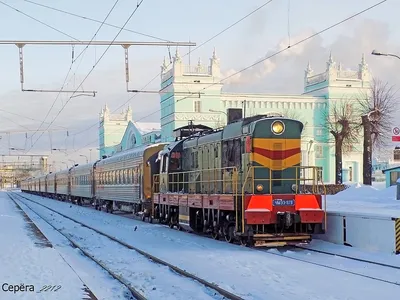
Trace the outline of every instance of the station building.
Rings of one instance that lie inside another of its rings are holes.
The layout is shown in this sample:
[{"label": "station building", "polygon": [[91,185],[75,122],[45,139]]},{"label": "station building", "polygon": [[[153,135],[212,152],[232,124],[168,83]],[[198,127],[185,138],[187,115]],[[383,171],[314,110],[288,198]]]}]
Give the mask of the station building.
[{"label": "station building", "polygon": [[[185,126],[190,122],[216,128],[226,125],[228,116],[227,112],[228,108],[238,108],[242,110],[245,117],[261,114],[279,114],[302,121],[305,124],[301,149],[302,153],[302,164],[323,167],[322,175],[324,183],[333,183],[335,178],[335,152],[333,139],[326,126],[326,116],[333,102],[345,99],[354,99],[363,92],[368,92],[371,76],[363,54],[356,70],[343,69],[342,65],[336,63],[331,54],[328,58],[325,69],[318,73],[313,72],[310,62],[304,72],[304,92],[300,95],[243,94],[224,92],[223,87],[220,61],[214,50],[208,65],[202,64],[200,60],[197,65],[185,65],[177,49],[171,65],[165,59],[161,67],[161,80],[160,97],[161,115],[160,124],[138,123],[132,121],[132,112],[130,108],[125,112],[118,115],[110,115],[108,108],[104,108],[100,115],[100,156],[112,154],[138,145],[160,141],[174,141],[173,130]],[[362,137],[360,143],[354,144],[346,150],[343,159],[343,182],[350,181],[357,182],[362,180]],[[354,109],[352,104],[347,109]]]},{"label": "station building", "polygon": [[134,122],[132,119],[132,110],[130,105],[125,112],[124,110],[118,114],[111,114],[107,105],[105,105],[100,114],[99,139],[100,146],[99,150],[100,158],[104,156],[111,156],[115,153],[145,144],[155,143],[161,140],[161,132],[159,123],[148,123]]}]

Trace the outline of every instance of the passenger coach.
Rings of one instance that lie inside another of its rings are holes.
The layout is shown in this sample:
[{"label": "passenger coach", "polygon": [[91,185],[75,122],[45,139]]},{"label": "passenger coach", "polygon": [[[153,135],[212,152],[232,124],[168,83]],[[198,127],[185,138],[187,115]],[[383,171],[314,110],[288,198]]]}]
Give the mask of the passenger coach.
[{"label": "passenger coach", "polygon": [[145,202],[151,203],[152,195],[152,182],[153,178],[150,170],[155,167],[159,152],[163,149],[166,144],[143,145],[135,148],[115,155],[109,158],[103,159],[96,163],[95,168],[96,187],[95,190],[96,208],[100,205],[106,207],[106,211],[118,210],[138,212],[142,210],[142,204]]},{"label": "passenger coach", "polygon": [[95,164],[91,163],[90,164],[80,165],[75,166],[70,169],[70,191],[69,189],[70,196],[70,200],[78,204],[89,204],[93,203],[94,199],[94,191],[95,187],[94,174],[94,168]]}]

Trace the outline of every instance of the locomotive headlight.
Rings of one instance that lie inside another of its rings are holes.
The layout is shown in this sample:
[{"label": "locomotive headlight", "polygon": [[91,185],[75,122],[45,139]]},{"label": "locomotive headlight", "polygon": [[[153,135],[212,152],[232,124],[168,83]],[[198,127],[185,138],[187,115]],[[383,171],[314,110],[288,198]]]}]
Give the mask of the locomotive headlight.
[{"label": "locomotive headlight", "polygon": [[280,121],[276,121],[272,123],[271,128],[273,132],[273,133],[278,135],[283,133],[285,129],[284,123]]},{"label": "locomotive headlight", "polygon": [[263,185],[262,184],[258,184],[256,187],[257,191],[260,192],[263,190]]}]

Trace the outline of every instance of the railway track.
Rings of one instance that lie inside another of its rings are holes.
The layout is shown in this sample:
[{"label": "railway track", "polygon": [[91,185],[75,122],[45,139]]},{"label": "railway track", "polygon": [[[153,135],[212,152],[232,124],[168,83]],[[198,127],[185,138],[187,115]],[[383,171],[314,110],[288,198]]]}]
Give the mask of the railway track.
[{"label": "railway track", "polygon": [[72,240],[69,236],[58,229],[45,218],[32,208],[26,201],[33,203],[42,207],[63,217],[63,218],[73,222],[114,242],[126,249],[133,250],[139,255],[147,259],[150,264],[154,265],[156,264],[167,267],[177,274],[171,273],[171,276],[178,276],[187,280],[195,281],[199,284],[207,288],[211,292],[213,292],[212,298],[219,299],[223,299],[242,300],[243,298],[228,291],[215,284],[201,278],[177,267],[146,252],[124,242],[110,235],[63,214],[36,201],[15,193],[8,193],[9,197],[16,202],[16,199],[21,202],[58,232],[67,238],[73,246],[79,249],[87,256],[98,264],[102,268],[105,270],[113,277],[130,290],[133,296],[136,299],[142,300],[147,298],[125,278],[113,271],[104,263],[97,259],[80,245]]},{"label": "railway track", "polygon": [[[304,263],[314,265],[325,268],[335,270],[341,272],[382,282],[393,285],[400,286],[400,282],[393,281],[385,279],[379,278],[375,276],[368,275],[361,273],[334,266],[330,266],[325,264],[305,259],[288,256],[283,253],[274,253],[264,249],[257,248],[253,248],[254,250],[263,252],[264,253],[270,255],[280,256],[284,258],[295,260]],[[400,267],[390,265],[372,261],[355,258],[350,256],[342,255],[336,255],[336,254],[318,250],[310,249],[299,246],[288,246],[280,249],[285,250],[291,250],[295,252],[308,250],[314,252],[324,255],[331,256],[336,256],[358,262],[376,266],[380,267],[400,270]],[[47,208],[48,207],[36,202],[25,197],[23,197],[29,201],[34,202]],[[209,237],[199,234],[197,235],[208,238]],[[122,218],[125,215],[121,215]],[[127,245],[129,247],[133,246]],[[97,231],[96,229],[93,230]]]},{"label": "railway track", "polygon": [[307,250],[307,251],[319,253],[328,255],[333,256],[349,259],[355,261],[371,264],[383,267],[385,267],[400,270],[400,266],[395,266],[383,263],[373,261],[364,259],[362,259],[350,256],[339,254],[334,253],[321,250],[308,248],[299,246],[293,246],[294,249]]},{"label": "railway track", "polygon": [[[122,278],[119,276],[114,272],[108,268],[101,262],[95,258],[88,252],[81,247],[65,234],[63,233],[55,227],[49,222],[40,215],[37,213],[30,207],[25,203],[22,203],[26,206],[40,218],[53,228],[57,232],[62,235],[70,242],[73,247],[79,249],[83,254],[85,256],[93,261],[104,270],[107,272],[115,279],[124,286],[130,291],[132,295],[131,300],[133,296],[135,298],[133,299],[142,300],[146,300],[146,298],[141,295],[141,294]],[[19,207],[20,207],[23,212],[23,210],[21,206],[16,200],[16,199],[15,195],[11,196],[9,192],[8,194],[9,198]]]},{"label": "railway track", "polygon": [[[386,268],[391,268],[395,269],[400,270],[400,267],[394,266],[366,260],[354,258],[354,257],[338,255],[324,251],[314,250],[297,246],[293,246],[280,249],[279,253],[274,253],[269,250],[261,249],[256,249],[269,255],[273,255],[282,257],[302,262],[308,264],[314,265],[329,269],[335,270],[337,271],[378,281],[393,285],[400,286],[400,281],[393,281],[357,272],[348,270],[344,269],[346,268],[341,268],[309,260],[291,256],[285,255],[285,249],[293,251],[294,249],[301,250],[307,250],[328,256],[337,256],[354,261]],[[297,250],[293,252],[298,252]]]}]

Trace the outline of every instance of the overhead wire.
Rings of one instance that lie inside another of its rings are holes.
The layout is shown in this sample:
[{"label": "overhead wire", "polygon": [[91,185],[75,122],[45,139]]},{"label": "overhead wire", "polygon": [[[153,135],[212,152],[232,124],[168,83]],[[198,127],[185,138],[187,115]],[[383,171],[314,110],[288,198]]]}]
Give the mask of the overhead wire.
[{"label": "overhead wire", "polygon": [[[33,137],[43,125],[50,113],[58,99],[61,93],[66,85],[66,82],[72,69],[72,67],[76,60],[77,59],[86,51],[98,32],[102,28],[103,24],[103,22],[99,27],[87,46],[84,49],[75,60],[73,58],[72,60],[68,71],[61,88],[53,102],[45,117],[42,122],[37,131],[32,134],[30,138],[34,138]],[[105,22],[118,3],[119,1],[120,0],[116,0],[116,1],[112,7],[109,11],[104,20],[104,22]],[[33,147],[37,140],[36,140],[31,147],[27,152]],[[42,136],[43,136],[44,132],[42,132],[38,139]],[[51,122],[49,126],[53,125],[52,124]],[[80,65],[79,63],[78,67],[78,69]]]},{"label": "overhead wire", "polygon": [[[228,76],[203,88],[198,91],[199,93],[204,90],[221,83],[232,77],[241,73],[257,65],[278,55],[309,40],[348,21],[388,1],[387,0],[383,0],[358,12],[346,18],[327,27],[296,42],[291,45],[288,45],[287,47],[275,52],[272,54],[263,58],[248,66]],[[160,108],[152,113],[143,117],[135,121],[138,122],[162,110]],[[99,141],[97,139],[93,141],[78,149],[71,153],[75,153],[82,149],[83,149],[95,142]],[[174,106],[176,103],[192,97],[193,95],[185,96],[173,103]],[[166,107],[173,105],[171,104]]]},{"label": "overhead wire", "polygon": [[[241,18],[237,21],[231,24],[208,39],[197,46],[193,49],[191,49],[185,54],[181,57],[183,58],[192,53],[198,49],[211,41],[225,32],[246,19],[264,7],[272,2],[274,0],[269,0],[264,3]],[[130,98],[110,113],[113,113],[117,111],[128,103],[136,97],[137,97],[139,93],[135,93],[133,96],[129,97]],[[145,90],[151,83],[161,75],[161,73],[159,72],[148,82],[141,88],[141,90]],[[75,136],[87,131],[97,125],[98,124],[97,122],[92,125],[72,135],[74,135]],[[170,62],[167,67],[167,68],[172,65],[172,61],[170,61]]]},{"label": "overhead wire", "polygon": [[[108,45],[106,49],[100,57],[93,66],[92,68],[73,93],[72,95],[66,102],[51,122],[47,129],[50,127],[61,113],[72,98],[72,97],[78,90],[90,75],[101,60],[108,51],[111,46],[118,37],[122,31],[123,29],[131,19],[143,2],[145,0],[140,0],[142,1],[138,2],[136,7],[127,20],[121,28],[110,44]],[[27,152],[29,152],[41,137],[44,134],[42,133],[39,137],[33,144],[31,147]]]},{"label": "overhead wire", "polygon": [[80,42],[80,40],[79,40],[65,32],[58,29],[28,14],[2,1],[0,1],[0,5],[1,4],[31,19],[47,27],[72,39]]},{"label": "overhead wire", "polygon": [[[80,40],[74,37],[69,34],[54,27],[26,13],[21,10],[14,7],[2,1],[0,1],[0,3],[9,8],[31,19],[53,30],[77,41],[81,41]],[[68,72],[67,75],[64,80],[63,85],[52,105],[46,115],[44,119],[38,128],[30,137],[31,138],[38,132],[47,118],[51,111],[57,101],[60,94],[65,85],[67,79],[71,70],[72,66],[72,64],[71,64]]]},{"label": "overhead wire", "polygon": [[[51,10],[66,14],[78,18],[90,21],[97,23],[103,23],[104,25],[118,29],[121,29],[121,27],[116,25],[105,22],[88,17],[80,15],[64,10],[63,10],[46,5],[32,1],[28,0],[22,0],[25,2],[38,6]],[[161,38],[153,35],[147,34],[129,29],[127,28],[123,28],[123,30],[129,32],[137,34],[143,36],[155,39],[160,41],[171,42],[170,40]]]},{"label": "overhead wire", "polygon": [[[16,113],[2,109],[1,107],[0,110],[0,111],[10,114],[23,118],[33,121],[42,122],[41,120],[36,119],[29,117]],[[57,127],[63,128],[67,130],[68,128],[66,127],[57,125]]]}]

